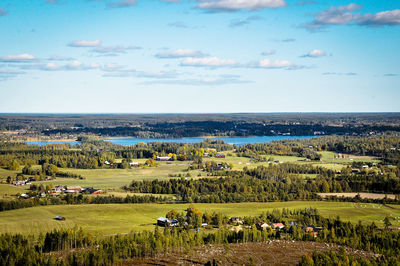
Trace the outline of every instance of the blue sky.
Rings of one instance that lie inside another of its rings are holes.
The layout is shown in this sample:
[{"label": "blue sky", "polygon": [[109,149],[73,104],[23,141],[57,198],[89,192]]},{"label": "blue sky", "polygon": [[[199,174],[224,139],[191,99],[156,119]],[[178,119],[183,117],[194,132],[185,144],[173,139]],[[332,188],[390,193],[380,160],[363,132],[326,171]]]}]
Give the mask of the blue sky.
[{"label": "blue sky", "polygon": [[153,113],[270,112],[400,112],[400,1],[354,1],[238,0],[31,0],[1,0],[0,5],[0,112],[117,113]]}]

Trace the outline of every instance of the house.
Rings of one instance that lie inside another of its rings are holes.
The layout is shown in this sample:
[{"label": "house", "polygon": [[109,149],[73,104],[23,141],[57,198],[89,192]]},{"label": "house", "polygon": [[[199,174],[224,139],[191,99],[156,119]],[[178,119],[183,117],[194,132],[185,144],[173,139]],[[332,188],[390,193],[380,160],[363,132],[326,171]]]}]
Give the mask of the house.
[{"label": "house", "polygon": [[82,188],[79,186],[69,186],[65,191],[65,193],[80,193],[82,192]]},{"label": "house", "polygon": [[278,229],[276,228],[280,229],[283,229],[285,227],[283,223],[273,223],[272,226],[273,229]]},{"label": "house", "polygon": [[160,226],[167,227],[169,222],[169,219],[164,217],[159,217],[157,220],[157,225]]},{"label": "house", "polygon": [[65,217],[61,216],[57,216],[56,215],[55,220],[65,221],[67,219]]},{"label": "house", "polygon": [[130,167],[138,167],[139,165],[139,163],[137,162],[131,162],[129,163]]},{"label": "house", "polygon": [[108,161],[105,161],[104,163],[105,165],[109,165],[112,164]]},{"label": "house", "polygon": [[370,167],[367,165],[363,165],[362,168],[364,169],[368,169]]},{"label": "house", "polygon": [[270,227],[267,223],[263,222],[258,222],[257,221],[256,226],[258,230],[265,230],[269,227]]},{"label": "house", "polygon": [[225,158],[225,155],[223,154],[217,154],[216,153],[215,158]]},{"label": "house", "polygon": [[20,196],[20,198],[28,199],[29,197],[29,195],[25,193],[22,193]]},{"label": "house", "polygon": [[235,224],[242,224],[243,222],[242,218],[240,217],[231,217],[229,220],[230,223]]},{"label": "house", "polygon": [[167,161],[171,160],[171,157],[167,156],[162,156],[164,157],[160,156],[157,156],[156,159],[158,161]]},{"label": "house", "polygon": [[312,234],[315,238],[316,237],[318,236],[318,232],[322,230],[322,227],[315,227],[311,225],[312,226],[307,226],[306,229],[306,233]]},{"label": "house", "polygon": [[203,155],[204,157],[208,157],[209,155],[208,151],[207,153],[206,151]]},{"label": "house", "polygon": [[178,220],[177,219],[173,219],[169,220],[168,218],[163,217],[159,217],[157,220],[157,225],[160,226],[165,227],[169,227],[178,226],[179,224]]},{"label": "house", "polygon": [[18,186],[25,185],[26,181],[13,181],[12,184],[16,186]]}]

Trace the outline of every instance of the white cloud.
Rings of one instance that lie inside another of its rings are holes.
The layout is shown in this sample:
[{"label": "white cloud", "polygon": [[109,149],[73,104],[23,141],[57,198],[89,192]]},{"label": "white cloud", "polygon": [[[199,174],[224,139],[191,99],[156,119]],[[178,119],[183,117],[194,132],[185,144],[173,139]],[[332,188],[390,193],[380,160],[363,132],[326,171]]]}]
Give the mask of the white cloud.
[{"label": "white cloud", "polygon": [[226,59],[222,59],[217,57],[213,57],[197,58],[190,57],[185,59],[181,61],[181,65],[184,66],[205,67],[231,67],[236,66],[238,65],[236,61],[234,60]]},{"label": "white cloud", "polygon": [[37,65],[30,68],[33,69],[37,69],[45,71],[59,71],[80,70],[89,70],[96,69],[100,68],[100,65],[96,63],[85,64],[77,60],[75,60],[65,65],[61,65],[51,62],[47,63],[44,65]]},{"label": "white cloud", "polygon": [[0,57],[0,62],[30,62],[35,60],[35,58],[34,56],[30,54],[24,53],[25,54],[13,55],[7,55],[9,56]]},{"label": "white cloud", "polygon": [[228,11],[247,10],[258,10],[266,8],[278,8],[283,7],[288,5],[285,0],[199,0],[198,8],[203,9],[214,12],[224,12]]},{"label": "white cloud", "polygon": [[156,54],[155,56],[159,58],[174,58],[193,57],[201,57],[206,56],[200,51],[193,50],[187,49],[177,49],[179,50],[171,51],[163,51]]},{"label": "white cloud", "polygon": [[75,47],[96,47],[101,45],[101,41],[99,40],[90,41],[84,40],[81,40],[79,41],[70,42],[68,45],[68,46]]},{"label": "white cloud", "polygon": [[395,9],[397,10],[378,12],[380,13],[374,14],[366,14],[362,16],[359,20],[359,25],[363,25],[376,27],[385,25],[390,26],[400,25],[400,9]]},{"label": "white cloud", "polygon": [[311,51],[307,54],[302,56],[305,57],[310,57],[314,58],[326,56],[326,55],[325,51],[317,49],[315,49]]},{"label": "white cloud", "polygon": [[328,26],[329,25],[357,25],[373,27],[388,26],[393,26],[400,25],[400,9],[379,12],[375,14],[369,14],[353,13],[361,8],[361,6],[357,4],[352,3],[345,6],[339,6],[337,7],[333,6],[328,9],[318,13],[314,15],[314,20],[310,23],[303,26],[312,31],[320,29]]},{"label": "white cloud", "polygon": [[141,49],[141,47],[135,46],[100,46],[90,51],[106,55],[114,55],[127,53],[130,50]]},{"label": "white cloud", "polygon": [[293,65],[290,61],[286,60],[271,60],[267,58],[260,60],[255,66],[255,67],[264,68],[285,68],[292,67]]},{"label": "white cloud", "polygon": [[263,54],[261,55],[267,56],[272,55],[276,53],[276,50],[266,50],[260,54]]}]

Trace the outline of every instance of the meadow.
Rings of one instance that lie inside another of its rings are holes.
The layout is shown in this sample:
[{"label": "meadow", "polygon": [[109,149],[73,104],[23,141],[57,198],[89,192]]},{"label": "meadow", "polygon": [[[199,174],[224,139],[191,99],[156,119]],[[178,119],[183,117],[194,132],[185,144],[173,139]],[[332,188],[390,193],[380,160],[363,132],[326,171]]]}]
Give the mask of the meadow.
[{"label": "meadow", "polygon": [[[112,168],[88,169],[60,168],[61,171],[78,174],[86,178],[85,179],[63,178],[59,178],[49,181],[41,181],[35,183],[45,185],[49,184],[67,186],[71,186],[94,187],[100,189],[105,189],[111,191],[121,191],[121,187],[129,184],[133,181],[161,179],[167,179],[177,175],[185,176],[188,174],[187,169],[191,162],[189,161],[176,161],[172,162],[159,162],[159,167],[140,167],[129,169],[116,169]],[[320,152],[322,156],[321,161],[306,161],[304,157],[268,155],[264,156],[267,159],[280,160],[278,161],[285,163],[310,164],[335,170],[339,170],[349,165],[354,161],[376,162],[380,161],[367,156],[342,155],[346,158],[338,158],[338,154],[333,152]],[[203,161],[225,162],[233,164],[233,170],[241,170],[245,167],[250,168],[261,166],[267,166],[272,163],[266,162],[256,162],[246,157],[239,157],[231,151],[225,151],[226,158],[204,157]],[[6,169],[0,168],[0,177],[14,176],[23,169],[22,168],[18,171],[10,171]],[[199,170],[190,171],[191,178],[199,178],[207,176],[207,174]],[[317,175],[308,174],[306,175],[299,175],[305,178],[315,178]],[[139,163],[144,163],[146,159],[136,159]]]},{"label": "meadow", "polygon": [[[391,217],[393,226],[400,226],[400,206],[396,205],[385,206],[378,204],[361,204],[345,202],[292,201],[292,202],[248,203],[210,204],[116,204],[94,205],[67,205],[45,206],[1,212],[0,215],[0,233],[7,233],[38,234],[55,229],[64,228],[81,227],[85,230],[102,234],[126,233],[132,231],[153,230],[155,221],[158,217],[163,216],[170,210],[175,209],[182,212],[190,206],[196,207],[203,212],[216,212],[224,214],[228,216],[255,216],[268,210],[285,208],[292,209],[298,209],[310,207],[317,208],[323,216],[333,218],[339,215],[342,220],[354,222],[362,221],[362,223],[367,224],[374,222],[379,226],[383,226],[383,219],[387,216]],[[66,221],[57,221],[53,219],[58,215],[66,217]]]}]

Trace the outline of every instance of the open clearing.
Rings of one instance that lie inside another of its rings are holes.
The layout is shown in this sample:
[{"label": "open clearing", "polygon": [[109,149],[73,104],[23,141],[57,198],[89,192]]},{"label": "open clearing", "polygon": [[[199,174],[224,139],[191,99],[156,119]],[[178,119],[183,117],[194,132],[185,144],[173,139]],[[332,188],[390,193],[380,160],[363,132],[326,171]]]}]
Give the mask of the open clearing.
[{"label": "open clearing", "polygon": [[[252,243],[241,243],[225,245],[210,245],[198,247],[184,252],[177,252],[164,254],[151,258],[139,258],[126,261],[125,265],[169,265],[205,265],[205,263],[214,261],[219,265],[297,265],[300,261],[302,256],[307,253],[329,251],[340,251],[340,246],[332,244],[313,242],[275,240],[266,242]],[[346,254],[350,254],[365,259],[370,259],[374,257],[373,253],[352,249],[347,247],[343,247]]]},{"label": "open clearing", "polygon": [[[124,233],[132,231],[153,230],[155,221],[158,217],[163,216],[170,210],[175,209],[182,212],[190,206],[194,206],[204,212],[216,212],[224,214],[228,216],[256,216],[268,210],[285,208],[294,209],[300,209],[310,207],[318,208],[323,216],[328,217],[335,217],[339,215],[341,219],[353,222],[361,221],[364,223],[370,223],[374,222],[379,226],[383,226],[383,219],[387,216],[392,217],[391,223],[396,227],[400,226],[400,205],[395,205],[385,206],[378,204],[360,204],[344,202],[293,201],[293,202],[249,203],[209,204],[134,204],[70,205],[45,206],[0,212],[0,233],[12,233],[35,234],[63,227],[70,228],[77,226],[81,227],[85,230],[92,232],[98,232],[102,234]],[[66,221],[57,221],[53,219],[58,215],[66,217]]]}]

